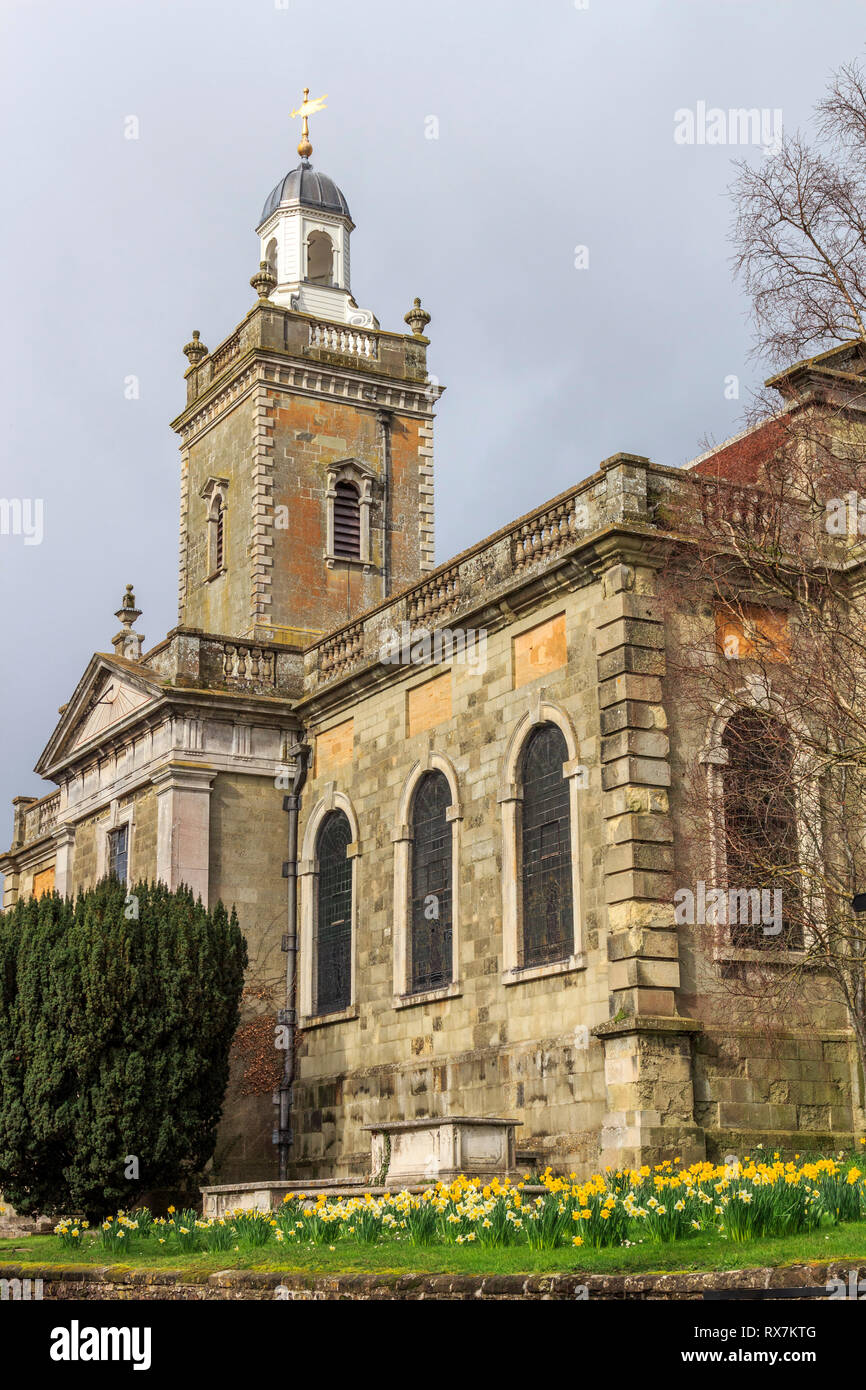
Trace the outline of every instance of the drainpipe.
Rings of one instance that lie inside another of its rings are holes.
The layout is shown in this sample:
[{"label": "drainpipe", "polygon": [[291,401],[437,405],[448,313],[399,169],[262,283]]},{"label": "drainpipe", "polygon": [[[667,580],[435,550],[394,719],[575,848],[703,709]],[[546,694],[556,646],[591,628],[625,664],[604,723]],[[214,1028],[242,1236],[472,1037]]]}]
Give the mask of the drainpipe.
[{"label": "drainpipe", "polygon": [[283,801],[283,809],[288,815],[288,859],[283,866],[283,875],[288,879],[287,928],[284,945],[287,957],[285,1007],[278,1015],[278,1022],[286,1027],[286,1045],[283,1071],[279,1087],[279,1121],[276,1136],[279,1158],[279,1179],[284,1182],[287,1178],[289,1153],[293,1140],[291,1125],[291,1092],[295,1071],[295,1062],[297,931],[297,862],[298,816],[303,786],[307,775],[309,747],[306,743],[296,743],[288,750],[287,761],[294,766],[291,774],[291,789]]},{"label": "drainpipe", "polygon": [[391,518],[390,514],[391,502],[391,436],[392,412],[381,408],[377,413],[377,419],[380,426],[383,474],[383,599],[389,598],[391,583]]}]

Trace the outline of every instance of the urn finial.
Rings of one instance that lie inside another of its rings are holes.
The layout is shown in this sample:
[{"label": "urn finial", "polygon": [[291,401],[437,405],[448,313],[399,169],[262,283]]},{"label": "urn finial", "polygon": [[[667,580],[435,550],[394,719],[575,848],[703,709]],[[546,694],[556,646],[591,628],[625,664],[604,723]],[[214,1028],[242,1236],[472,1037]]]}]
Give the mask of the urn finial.
[{"label": "urn finial", "polygon": [[197,366],[202,359],[208,355],[209,349],[201,342],[199,330],[194,330],[191,341],[185,345],[182,351],[188,358],[192,366]]},{"label": "urn finial", "polygon": [[431,315],[421,307],[421,301],[419,297],[415,297],[413,306],[404,317],[404,321],[411,327],[413,334],[417,337],[424,337],[426,327],[431,320]]}]

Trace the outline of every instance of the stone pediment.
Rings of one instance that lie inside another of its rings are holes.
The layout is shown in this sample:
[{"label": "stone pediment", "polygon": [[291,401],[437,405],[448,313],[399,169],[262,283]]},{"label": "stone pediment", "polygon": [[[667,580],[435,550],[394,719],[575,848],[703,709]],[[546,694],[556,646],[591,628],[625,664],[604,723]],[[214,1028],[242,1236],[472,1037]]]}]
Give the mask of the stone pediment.
[{"label": "stone pediment", "polygon": [[74,731],[68,742],[70,749],[77,748],[136,710],[151,702],[151,697],[129,684],[119,677],[114,677],[107,680],[95,696],[85,716]]},{"label": "stone pediment", "polygon": [[131,716],[156,702],[163,693],[161,683],[150,673],[139,672],[134,663],[102,655],[94,657],[68,704],[63,708],[61,718],[36,767],[44,776],[47,770],[72,756],[79,750],[123,723]]}]

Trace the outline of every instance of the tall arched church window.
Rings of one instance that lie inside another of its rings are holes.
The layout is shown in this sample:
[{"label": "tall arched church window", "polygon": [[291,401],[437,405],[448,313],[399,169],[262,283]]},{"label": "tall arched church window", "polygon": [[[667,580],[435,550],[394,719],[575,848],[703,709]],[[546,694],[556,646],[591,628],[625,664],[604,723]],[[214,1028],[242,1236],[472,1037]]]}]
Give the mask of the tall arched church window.
[{"label": "tall arched church window", "polygon": [[353,860],[346,854],[353,837],[348,819],[342,811],[333,811],[326,816],[318,835],[316,847],[318,878],[316,937],[315,948],[316,1014],[324,1014],[349,1008],[351,1000],[352,912]]},{"label": "tall arched church window", "polygon": [[337,558],[361,559],[361,519],[360,496],[357,486],[352,482],[341,480],[336,483],[333,505],[334,553]]},{"label": "tall arched church window", "polygon": [[451,794],[447,779],[441,771],[431,771],[423,776],[415,792],[412,809],[410,979],[412,993],[436,989],[452,982],[452,827],[447,817]]},{"label": "tall arched church window", "polygon": [[[727,757],[722,776],[725,862],[728,903],[727,917],[732,946],[801,948],[803,944],[802,903],[798,874],[799,854],[795,798],[792,774],[793,752],[789,735],[780,722],[757,710],[743,710],[729,718],[721,740]],[[780,903],[782,931],[770,930],[775,902]]]},{"label": "tall arched church window", "polygon": [[560,729],[552,723],[544,723],[535,728],[527,741],[522,761],[521,878],[522,966],[542,965],[565,959],[573,949],[573,911],[569,784],[563,775],[563,766],[569,757],[566,742]]}]

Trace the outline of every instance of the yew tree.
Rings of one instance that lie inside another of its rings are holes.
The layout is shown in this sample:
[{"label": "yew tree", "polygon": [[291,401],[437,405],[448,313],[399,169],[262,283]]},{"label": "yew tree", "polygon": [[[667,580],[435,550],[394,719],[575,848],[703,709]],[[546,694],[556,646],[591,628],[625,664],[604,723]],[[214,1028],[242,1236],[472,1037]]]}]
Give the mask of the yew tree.
[{"label": "yew tree", "polygon": [[20,1213],[73,1213],[95,1218],[120,1207],[129,1208],[143,1191],[186,1184],[200,1173],[213,1152],[228,1074],[229,1049],[237,1026],[247,951],[236,917],[220,903],[208,910],[185,886],[173,892],[160,883],[139,883],[130,890],[111,877],[71,901],[54,894],[21,901],[0,917],[0,1191]]}]

